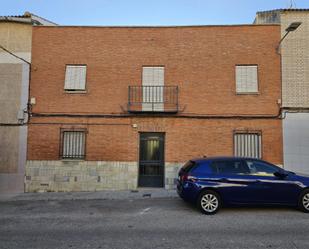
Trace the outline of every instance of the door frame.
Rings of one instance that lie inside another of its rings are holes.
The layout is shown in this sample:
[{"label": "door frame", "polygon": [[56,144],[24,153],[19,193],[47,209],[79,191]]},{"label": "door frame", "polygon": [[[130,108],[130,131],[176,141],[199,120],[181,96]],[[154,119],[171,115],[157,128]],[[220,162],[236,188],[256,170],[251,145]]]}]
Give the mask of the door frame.
[{"label": "door frame", "polygon": [[163,171],[162,178],[162,186],[160,187],[153,187],[156,188],[165,188],[165,140],[166,133],[165,132],[149,131],[139,131],[138,134],[138,152],[137,150],[138,155],[138,159],[137,166],[138,166],[137,171],[137,187],[140,188],[144,188],[144,186],[140,186],[139,184],[140,180],[140,174],[139,169],[140,171],[141,148],[141,135],[146,133],[151,134],[161,134],[163,138],[163,146],[162,153],[163,151],[162,162]]}]

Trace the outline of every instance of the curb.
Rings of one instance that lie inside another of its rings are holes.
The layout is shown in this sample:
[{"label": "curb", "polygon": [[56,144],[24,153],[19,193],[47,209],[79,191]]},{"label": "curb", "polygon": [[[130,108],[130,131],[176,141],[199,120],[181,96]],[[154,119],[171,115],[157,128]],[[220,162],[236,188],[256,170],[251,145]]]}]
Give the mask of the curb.
[{"label": "curb", "polygon": [[33,193],[9,194],[0,194],[0,202],[25,201],[45,201],[56,200],[60,201],[65,200],[129,200],[133,199],[138,200],[138,199],[155,198],[177,198],[178,196],[175,190],[166,190],[142,189],[142,190],[110,191],[85,192],[55,192]]}]

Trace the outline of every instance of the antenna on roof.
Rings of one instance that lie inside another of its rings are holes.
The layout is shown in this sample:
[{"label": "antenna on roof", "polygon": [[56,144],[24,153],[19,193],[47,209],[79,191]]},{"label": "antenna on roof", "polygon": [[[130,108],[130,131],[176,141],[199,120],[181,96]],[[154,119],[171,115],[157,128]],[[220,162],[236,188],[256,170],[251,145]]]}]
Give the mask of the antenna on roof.
[{"label": "antenna on roof", "polygon": [[296,4],[295,0],[290,0],[289,10],[290,9],[296,8]]}]

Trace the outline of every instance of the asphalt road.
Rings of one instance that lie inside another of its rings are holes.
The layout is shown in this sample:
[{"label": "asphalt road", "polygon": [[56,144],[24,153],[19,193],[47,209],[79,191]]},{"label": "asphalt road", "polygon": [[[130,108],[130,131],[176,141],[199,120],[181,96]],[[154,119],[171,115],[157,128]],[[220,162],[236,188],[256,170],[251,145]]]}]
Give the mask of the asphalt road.
[{"label": "asphalt road", "polygon": [[177,198],[166,198],[156,199],[146,198],[139,200],[92,200],[12,201],[0,202],[0,248],[58,248],[122,248],[180,248],[274,248],[309,248],[309,214],[305,214],[293,209],[283,208],[229,208],[223,209],[213,217],[200,214],[194,207]]}]

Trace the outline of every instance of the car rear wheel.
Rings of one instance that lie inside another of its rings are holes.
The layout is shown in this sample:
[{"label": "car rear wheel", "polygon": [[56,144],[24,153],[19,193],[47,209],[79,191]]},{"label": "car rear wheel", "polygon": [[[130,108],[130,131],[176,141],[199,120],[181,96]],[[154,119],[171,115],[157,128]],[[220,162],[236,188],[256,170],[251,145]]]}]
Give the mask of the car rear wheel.
[{"label": "car rear wheel", "polygon": [[206,190],[201,193],[198,199],[198,200],[197,204],[202,213],[209,215],[211,215],[217,213],[221,206],[221,200],[219,195],[214,191],[210,190]]},{"label": "car rear wheel", "polygon": [[301,211],[308,213],[309,213],[309,191],[308,189],[304,191],[303,191],[300,197],[299,203],[299,207]]}]

